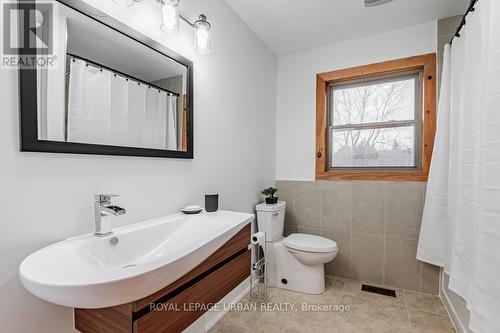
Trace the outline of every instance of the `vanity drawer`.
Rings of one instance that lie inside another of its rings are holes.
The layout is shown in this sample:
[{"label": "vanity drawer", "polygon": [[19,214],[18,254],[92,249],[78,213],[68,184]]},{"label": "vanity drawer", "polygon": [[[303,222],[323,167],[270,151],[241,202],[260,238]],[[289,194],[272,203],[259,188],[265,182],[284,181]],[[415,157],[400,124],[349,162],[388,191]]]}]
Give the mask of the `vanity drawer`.
[{"label": "vanity drawer", "polygon": [[74,312],[75,327],[78,331],[86,333],[130,333],[132,325],[132,315],[131,308],[129,304],[122,305],[108,308],[96,309],[75,309]]},{"label": "vanity drawer", "polygon": [[251,258],[251,251],[247,250],[195,284],[169,300],[163,303],[162,308],[151,312],[134,322],[133,328],[133,332],[138,333],[170,333],[181,332],[207,311],[204,309],[192,310],[192,306],[196,304],[207,305],[216,303],[243,281],[250,276]]}]

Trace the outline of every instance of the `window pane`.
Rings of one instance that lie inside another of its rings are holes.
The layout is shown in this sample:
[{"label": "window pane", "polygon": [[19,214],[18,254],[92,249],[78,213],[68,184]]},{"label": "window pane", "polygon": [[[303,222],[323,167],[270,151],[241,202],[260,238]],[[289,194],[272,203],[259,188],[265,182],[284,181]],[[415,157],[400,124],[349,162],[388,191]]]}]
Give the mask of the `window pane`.
[{"label": "window pane", "polygon": [[415,167],[414,140],[414,126],[408,127],[387,128],[355,130],[333,130],[331,137],[331,167],[386,167],[390,166],[403,167]]},{"label": "window pane", "polygon": [[333,103],[332,125],[356,124],[405,120],[414,120],[415,116],[415,91],[416,77],[406,78],[393,81],[375,81],[371,84],[367,82],[365,85],[348,85],[344,87],[334,87],[332,95],[333,99]]}]

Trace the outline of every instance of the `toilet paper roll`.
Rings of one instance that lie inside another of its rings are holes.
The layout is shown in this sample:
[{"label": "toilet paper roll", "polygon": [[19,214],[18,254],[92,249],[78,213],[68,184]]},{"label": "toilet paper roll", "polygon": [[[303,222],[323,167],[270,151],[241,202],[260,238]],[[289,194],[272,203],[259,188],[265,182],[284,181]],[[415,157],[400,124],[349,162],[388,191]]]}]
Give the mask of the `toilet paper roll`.
[{"label": "toilet paper roll", "polygon": [[265,246],[265,233],[263,232],[257,232],[251,235],[251,242],[253,245],[257,245],[262,244],[260,245]]}]

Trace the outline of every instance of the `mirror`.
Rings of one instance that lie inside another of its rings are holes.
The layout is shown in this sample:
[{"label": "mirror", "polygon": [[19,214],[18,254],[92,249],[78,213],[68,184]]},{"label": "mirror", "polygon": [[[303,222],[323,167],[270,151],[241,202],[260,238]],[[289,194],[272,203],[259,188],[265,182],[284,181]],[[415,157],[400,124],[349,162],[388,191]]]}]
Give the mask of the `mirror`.
[{"label": "mirror", "polygon": [[193,120],[192,99],[192,63],[188,60],[89,6],[81,2],[77,5],[70,1],[60,1],[61,5],[51,12],[53,29],[42,29],[42,33],[53,34],[54,45],[52,51],[57,63],[52,66],[37,67],[33,69],[21,69],[21,99],[34,97],[22,93],[36,86],[36,105],[32,101],[22,103],[22,142],[21,150],[36,151],[143,156],[192,158],[192,124]]}]

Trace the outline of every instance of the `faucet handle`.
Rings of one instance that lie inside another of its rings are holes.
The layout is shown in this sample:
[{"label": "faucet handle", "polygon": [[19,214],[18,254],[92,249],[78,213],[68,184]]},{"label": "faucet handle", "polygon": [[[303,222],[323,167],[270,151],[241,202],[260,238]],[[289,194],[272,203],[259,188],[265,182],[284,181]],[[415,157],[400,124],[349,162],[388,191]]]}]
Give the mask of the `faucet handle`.
[{"label": "faucet handle", "polygon": [[95,200],[100,203],[105,203],[110,202],[112,197],[117,197],[120,195],[114,194],[98,194],[94,196]]}]

